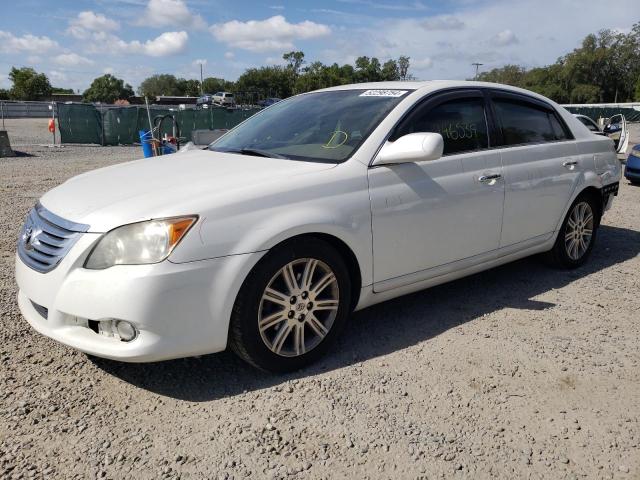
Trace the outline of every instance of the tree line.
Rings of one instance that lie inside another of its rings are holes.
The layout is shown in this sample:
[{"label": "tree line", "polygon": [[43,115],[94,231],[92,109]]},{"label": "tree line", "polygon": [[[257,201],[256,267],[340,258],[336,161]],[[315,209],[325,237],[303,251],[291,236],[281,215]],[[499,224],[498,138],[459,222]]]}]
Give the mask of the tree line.
[{"label": "tree line", "polygon": [[[636,23],[628,33],[604,30],[586,36],[580,46],[548,66],[527,69],[522,66],[512,64],[480,73],[478,80],[519,86],[542,94],[560,103],[590,103],[640,101],[640,23]],[[248,68],[235,82],[213,77],[205,78],[201,84],[200,80],[180,78],[170,74],[156,74],[144,80],[138,88],[138,94],[152,98],[162,95],[195,97],[203,93],[226,91],[252,96],[285,98],[292,95],[317,89],[345,84],[378,81],[408,80],[414,78],[409,72],[411,58],[404,56],[381,63],[378,58],[363,56],[357,58],[354,64],[324,64],[318,61],[307,63],[303,51],[293,51],[283,54],[283,65]],[[46,75],[28,67],[20,68],[13,67],[9,75],[13,85],[10,90],[0,90],[0,99],[35,100],[47,97],[55,93],[73,93],[71,89],[52,88]],[[134,96],[134,88],[110,74],[95,78],[83,95],[84,101],[109,103]]]},{"label": "tree line", "polygon": [[537,92],[559,103],[611,103],[640,101],[640,23],[636,23],[628,34],[605,29],[586,36],[579,47],[558,59],[554,64],[543,67],[527,69],[517,65],[507,65],[479,74],[478,80],[513,85]]}]

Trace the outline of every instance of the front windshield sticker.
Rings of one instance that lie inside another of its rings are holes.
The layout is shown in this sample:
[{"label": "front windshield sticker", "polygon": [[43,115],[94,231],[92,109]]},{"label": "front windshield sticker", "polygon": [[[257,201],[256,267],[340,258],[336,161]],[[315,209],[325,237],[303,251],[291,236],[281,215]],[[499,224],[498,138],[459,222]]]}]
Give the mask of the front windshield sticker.
[{"label": "front windshield sticker", "polygon": [[401,97],[409,91],[404,90],[367,90],[358,96],[365,97]]}]

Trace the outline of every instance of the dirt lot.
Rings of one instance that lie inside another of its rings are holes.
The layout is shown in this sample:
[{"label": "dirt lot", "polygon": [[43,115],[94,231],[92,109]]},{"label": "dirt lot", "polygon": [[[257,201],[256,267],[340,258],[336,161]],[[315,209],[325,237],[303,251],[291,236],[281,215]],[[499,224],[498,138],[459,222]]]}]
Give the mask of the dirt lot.
[{"label": "dirt lot", "polygon": [[[138,147],[63,147],[20,146],[30,157],[0,160],[0,316],[0,478],[372,478],[640,478],[640,189],[623,181],[613,209],[606,215],[590,263],[574,272],[556,271],[531,258],[356,313],[333,354],[310,369],[287,376],[269,376],[244,365],[230,353],[145,365],[132,365],[92,359],[36,334],[21,317],[17,307],[13,269],[16,238],[25,214],[41,194],[74,174],[140,156]],[[46,121],[8,121],[14,144],[47,142]]]}]

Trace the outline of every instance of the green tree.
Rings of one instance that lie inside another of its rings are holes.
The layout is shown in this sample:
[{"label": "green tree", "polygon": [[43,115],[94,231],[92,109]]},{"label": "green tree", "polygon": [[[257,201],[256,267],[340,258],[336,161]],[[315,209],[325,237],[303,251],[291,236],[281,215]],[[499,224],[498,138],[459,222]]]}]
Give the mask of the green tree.
[{"label": "green tree", "polygon": [[180,96],[184,93],[178,80],[174,75],[168,74],[156,74],[144,80],[139,86],[138,91],[140,95],[150,97],[163,96]]},{"label": "green tree", "polygon": [[399,79],[403,81],[408,80],[410,76],[408,72],[410,67],[410,57],[404,56],[400,56],[397,62],[398,67]]},{"label": "green tree", "polygon": [[14,83],[10,91],[10,98],[18,100],[38,100],[51,94],[52,88],[46,75],[42,73],[37,73],[33,68],[27,67],[20,68],[12,67],[8,77]]},{"label": "green tree", "polygon": [[635,101],[640,102],[640,79],[639,77],[637,83],[636,81],[635,92]]},{"label": "green tree", "polygon": [[600,88],[595,85],[580,84],[576,85],[572,88],[569,100],[570,103],[595,103],[599,102],[602,97]]},{"label": "green tree", "polygon": [[294,94],[294,80],[288,68],[279,66],[269,66],[271,67],[251,68],[246,70],[238,79],[235,84],[235,89],[237,93],[243,93],[247,94],[256,93],[264,97],[274,97],[285,98]]},{"label": "green tree", "polygon": [[233,90],[233,82],[226,81],[220,78],[208,77],[203,80],[203,92],[211,94],[221,91]]},{"label": "green tree", "polygon": [[9,100],[10,96],[9,95],[9,90],[5,89],[0,89],[0,100]]},{"label": "green tree", "polygon": [[178,81],[178,87],[181,92],[181,95],[187,96],[196,97],[200,95],[200,81],[192,79],[187,79],[179,78]]},{"label": "green tree", "polygon": [[68,89],[57,87],[52,87],[51,94],[72,94],[74,93],[73,89]]},{"label": "green tree", "polygon": [[301,68],[304,63],[304,53],[301,51],[290,51],[292,52],[285,53],[282,58],[287,62],[287,66],[293,73],[296,77],[300,74]]},{"label": "green tree", "polygon": [[391,59],[383,64],[381,74],[382,80],[387,81],[396,81],[401,79],[398,65],[397,61]]},{"label": "green tree", "polygon": [[112,103],[119,99],[127,99],[134,95],[132,87],[123,81],[110,74],[106,74],[102,76],[95,78],[88,89],[83,94],[83,100],[87,102],[91,102]]},{"label": "green tree", "polygon": [[478,80],[480,81],[505,84],[515,86],[522,86],[526,72],[525,68],[517,65],[509,64],[502,67],[495,68],[489,71],[480,73],[478,76]]}]

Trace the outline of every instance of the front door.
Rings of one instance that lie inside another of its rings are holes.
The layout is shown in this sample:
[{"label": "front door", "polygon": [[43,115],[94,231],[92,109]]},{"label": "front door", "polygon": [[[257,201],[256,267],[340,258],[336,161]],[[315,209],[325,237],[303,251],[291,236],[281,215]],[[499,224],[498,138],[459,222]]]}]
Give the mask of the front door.
[{"label": "front door", "polygon": [[496,250],[499,245],[504,195],[500,153],[489,149],[489,128],[485,111],[487,105],[481,91],[466,91],[446,94],[427,100],[405,119],[391,136],[390,141],[406,134],[417,132],[438,132],[444,138],[444,156],[437,160],[373,167],[369,169],[370,196],[371,200],[375,291],[383,291],[390,284],[398,286],[430,277],[429,269]]}]

